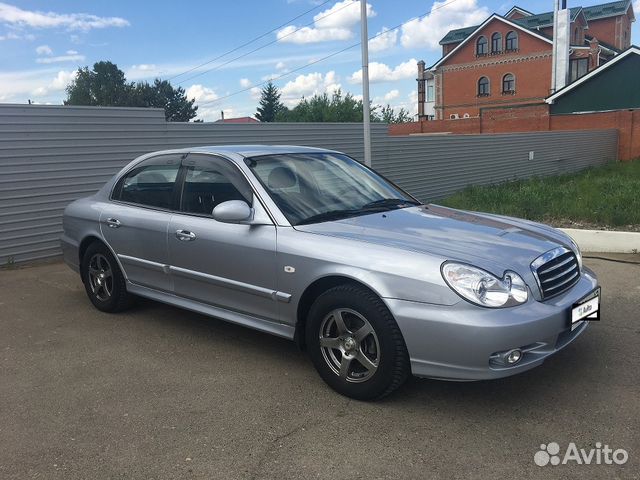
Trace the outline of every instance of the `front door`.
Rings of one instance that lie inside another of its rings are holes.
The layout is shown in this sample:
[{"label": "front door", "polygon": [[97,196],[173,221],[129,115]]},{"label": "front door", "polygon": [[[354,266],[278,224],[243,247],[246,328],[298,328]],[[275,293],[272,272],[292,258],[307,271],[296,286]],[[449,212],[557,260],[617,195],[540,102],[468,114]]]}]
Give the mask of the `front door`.
[{"label": "front door", "polygon": [[161,155],[141,162],[119,180],[112,194],[112,202],[102,211],[100,219],[101,229],[104,238],[117,256],[129,281],[136,284],[164,291],[172,291],[172,284],[168,268],[167,229],[171,215],[170,211],[175,207],[177,199],[176,183],[181,159],[180,155]]},{"label": "front door", "polygon": [[212,212],[216,205],[229,200],[242,200],[257,208],[261,208],[248,183],[236,166],[228,160],[210,155],[190,154],[183,162],[183,181],[179,213],[174,214],[169,222],[168,235],[169,259],[176,294],[207,304],[277,322],[278,316],[275,270],[276,266],[276,230],[274,225],[253,225],[222,223],[213,219]]}]

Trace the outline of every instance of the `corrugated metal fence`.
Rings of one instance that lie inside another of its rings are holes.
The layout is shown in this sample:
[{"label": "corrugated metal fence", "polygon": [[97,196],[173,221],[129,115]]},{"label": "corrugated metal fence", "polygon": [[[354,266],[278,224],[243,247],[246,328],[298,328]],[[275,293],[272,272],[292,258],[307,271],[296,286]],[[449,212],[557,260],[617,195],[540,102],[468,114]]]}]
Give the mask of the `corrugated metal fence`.
[{"label": "corrugated metal fence", "polygon": [[[165,123],[162,110],[149,109],[9,105],[0,105],[0,265],[50,257],[58,255],[62,211],[70,201],[94,192],[124,165],[139,155],[155,150],[201,145],[249,143],[276,144],[296,144],[331,148],[342,151],[359,160],[363,159],[362,128],[360,124],[190,124]],[[577,170],[616,159],[617,135],[616,130],[579,132],[548,132],[496,135],[442,135],[403,137],[388,137],[386,125],[376,124],[372,126],[373,167],[424,201],[440,198],[470,184],[489,184],[515,178]],[[531,150],[535,158],[529,160]]]}]

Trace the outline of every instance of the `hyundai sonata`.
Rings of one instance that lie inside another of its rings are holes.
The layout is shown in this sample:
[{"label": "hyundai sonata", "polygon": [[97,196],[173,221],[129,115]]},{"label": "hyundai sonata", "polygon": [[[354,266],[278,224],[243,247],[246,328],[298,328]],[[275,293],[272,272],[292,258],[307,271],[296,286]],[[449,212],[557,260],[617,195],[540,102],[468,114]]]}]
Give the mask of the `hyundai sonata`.
[{"label": "hyundai sonata", "polygon": [[95,195],[75,201],[65,209],[62,243],[65,261],[80,274],[91,303],[104,312],[124,310],[138,295],[290,339],[306,349],[321,377],[338,392],[359,399],[379,398],[395,390],[409,375],[463,381],[504,377],[531,369],[575,339],[599,313],[600,292],[595,274],[583,265],[579,248],[566,234],[545,225],[502,216],[456,210],[435,205],[425,205],[383,177],[340,152],[306,147],[250,145],[194,148],[156,152],[139,157],[117,174]]}]

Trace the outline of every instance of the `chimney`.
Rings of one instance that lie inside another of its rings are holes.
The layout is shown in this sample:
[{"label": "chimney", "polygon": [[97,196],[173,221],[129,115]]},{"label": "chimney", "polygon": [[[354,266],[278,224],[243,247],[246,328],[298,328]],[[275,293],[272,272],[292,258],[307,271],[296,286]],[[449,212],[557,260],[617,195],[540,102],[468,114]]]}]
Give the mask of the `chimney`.
[{"label": "chimney", "polygon": [[425,114],[425,101],[426,99],[425,94],[426,90],[425,67],[425,62],[421,60],[417,63],[418,69],[418,76],[417,80],[418,84],[418,118],[420,119],[424,118]]},{"label": "chimney", "polygon": [[221,122],[224,122],[224,112],[225,111],[221,110]]},{"label": "chimney", "polygon": [[565,0],[554,0],[554,7],[553,46],[551,94],[557,91],[568,84],[569,64],[570,28],[570,13]]}]

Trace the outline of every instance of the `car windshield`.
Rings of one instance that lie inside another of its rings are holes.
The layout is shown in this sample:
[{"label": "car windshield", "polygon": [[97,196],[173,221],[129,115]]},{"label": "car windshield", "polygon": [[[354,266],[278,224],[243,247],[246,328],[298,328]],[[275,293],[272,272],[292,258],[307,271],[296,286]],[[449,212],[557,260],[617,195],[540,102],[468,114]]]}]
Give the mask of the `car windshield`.
[{"label": "car windshield", "polygon": [[330,153],[296,153],[259,156],[246,159],[247,164],[292,225],[315,223],[418,205],[416,200],[371,170],[345,155]]}]

